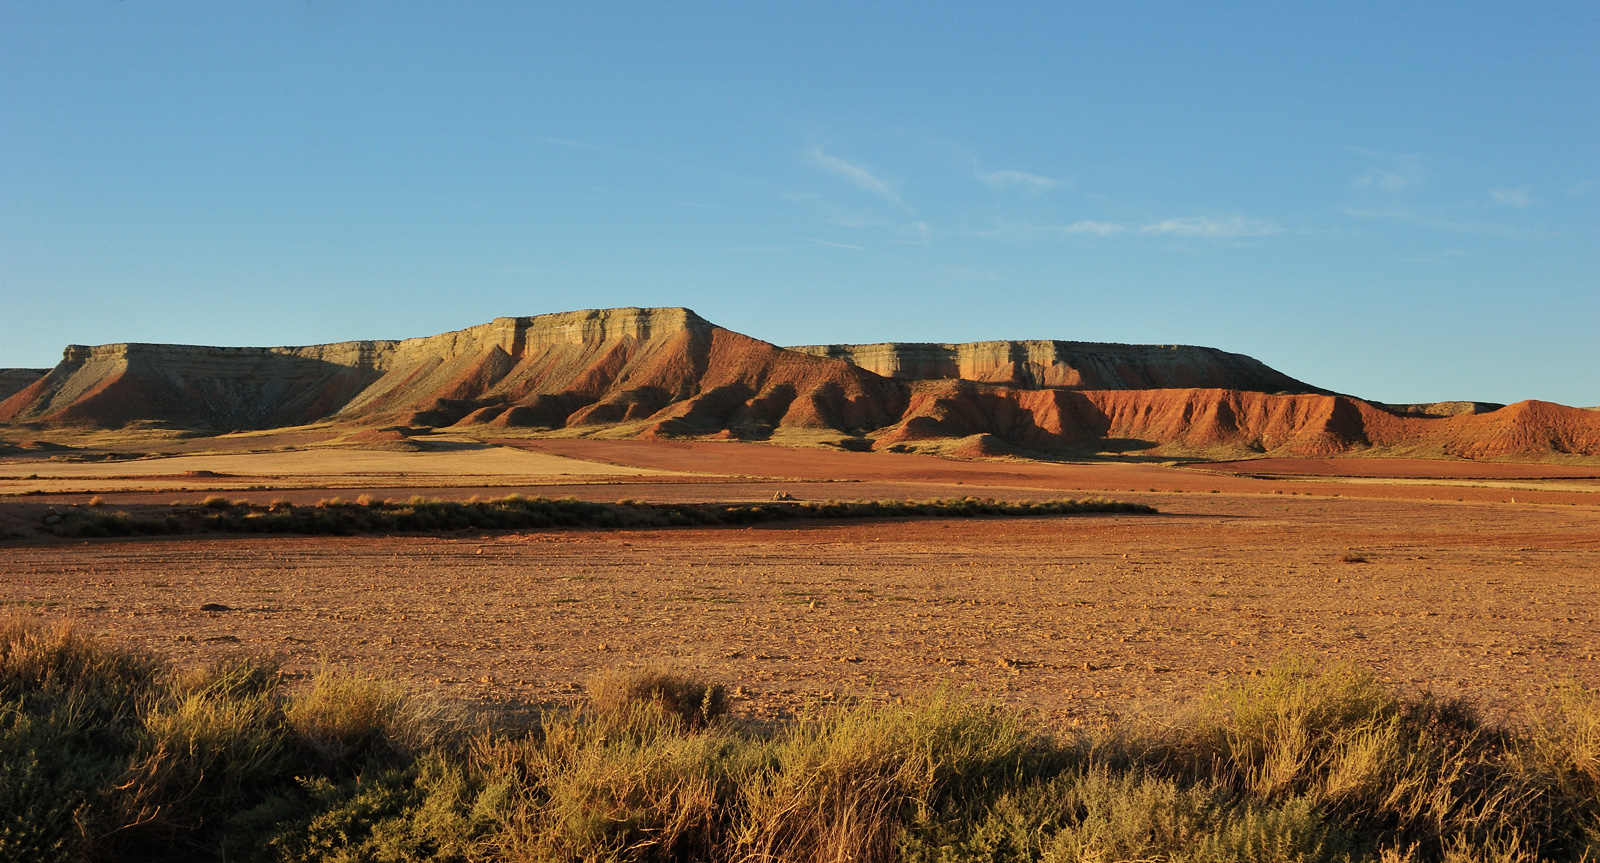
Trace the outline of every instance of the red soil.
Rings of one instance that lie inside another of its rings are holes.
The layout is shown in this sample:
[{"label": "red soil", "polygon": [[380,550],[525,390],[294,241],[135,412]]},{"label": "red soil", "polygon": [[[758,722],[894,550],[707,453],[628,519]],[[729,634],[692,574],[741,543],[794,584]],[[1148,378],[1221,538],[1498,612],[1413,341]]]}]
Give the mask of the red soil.
[{"label": "red soil", "polygon": [[[673,662],[741,687],[739,709],[774,713],[829,692],[888,698],[938,684],[964,687],[1069,720],[1197,694],[1224,675],[1262,667],[1283,654],[1355,662],[1398,688],[1466,695],[1498,709],[1564,678],[1600,684],[1600,619],[1596,606],[1599,509],[1207,494],[1181,496],[1173,515],[782,525],[743,530],[554,531],[469,537],[283,537],[7,544],[0,556],[7,601],[199,663],[240,651],[281,656],[292,673],[346,662],[461,697],[542,701],[567,697],[587,675],[623,663]],[[230,613],[201,612],[204,603],[224,603]],[[1342,562],[1352,550],[1368,563]]]},{"label": "red soil", "polygon": [[1211,462],[1189,466],[1207,471],[1259,475],[1282,475],[1438,479],[1600,479],[1600,467],[1564,465],[1455,461],[1428,459],[1325,459],[1263,458],[1230,462]]}]

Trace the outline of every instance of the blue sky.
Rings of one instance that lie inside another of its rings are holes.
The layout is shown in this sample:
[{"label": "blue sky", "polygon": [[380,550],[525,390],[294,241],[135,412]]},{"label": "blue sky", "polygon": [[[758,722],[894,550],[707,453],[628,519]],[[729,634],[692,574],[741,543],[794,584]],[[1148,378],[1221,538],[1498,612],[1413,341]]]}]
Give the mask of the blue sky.
[{"label": "blue sky", "polygon": [[0,2],[0,366],[51,366],[65,344],[133,341],[265,345],[424,335],[509,316],[619,305],[688,305],[719,324],[778,343],[1026,338],[1204,344],[1247,353],[1313,384],[1385,401],[1542,399],[1600,405],[1600,4],[875,4],[477,4],[322,2],[290,3]]}]

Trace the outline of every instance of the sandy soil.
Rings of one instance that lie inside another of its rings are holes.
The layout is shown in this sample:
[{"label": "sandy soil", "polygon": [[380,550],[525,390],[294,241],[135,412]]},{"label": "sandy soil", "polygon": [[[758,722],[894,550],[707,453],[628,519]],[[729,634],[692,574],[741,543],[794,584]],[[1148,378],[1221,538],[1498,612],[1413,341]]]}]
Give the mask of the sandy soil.
[{"label": "sandy soil", "polygon": [[362,488],[378,484],[444,483],[453,485],[504,482],[556,481],[566,477],[638,477],[663,473],[655,469],[594,462],[556,454],[463,441],[435,442],[439,450],[426,452],[388,451],[353,448],[321,448],[271,452],[198,454],[121,461],[71,462],[34,457],[0,460],[0,495],[36,490],[55,492],[106,488],[152,490],[164,489],[273,487]]},{"label": "sandy soil", "polygon": [[[208,538],[84,542],[42,538],[0,543],[0,603],[21,614],[68,617],[92,630],[140,641],[190,663],[237,651],[279,656],[295,672],[330,663],[359,665],[467,699],[561,700],[596,670],[623,663],[673,661],[742,687],[742,709],[776,715],[818,696],[891,697],[940,683],[964,686],[1071,722],[1197,693],[1223,675],[1259,668],[1285,653],[1358,662],[1399,686],[1470,695],[1499,711],[1557,678],[1600,684],[1600,495],[1569,475],[1527,492],[1407,477],[1358,485],[1338,477],[1267,478],[1140,464],[1070,465],[951,461],[915,455],[865,454],[710,443],[524,441],[513,455],[591,465],[541,484],[514,485],[523,466],[470,487],[427,460],[452,453],[379,454],[407,467],[370,488],[380,496],[518,491],[595,499],[762,500],[782,489],[804,499],[919,498],[972,494],[1020,499],[1099,493],[1154,504],[1163,515],[782,525],[736,530],[576,531],[454,537]],[[0,498],[0,509],[19,524],[35,522],[47,506],[83,503],[82,494]],[[111,505],[165,502],[173,492],[104,492]],[[241,497],[315,499],[324,490],[236,490]],[[172,477],[196,497],[217,479]],[[201,612],[204,603],[225,603],[232,612]]]}]

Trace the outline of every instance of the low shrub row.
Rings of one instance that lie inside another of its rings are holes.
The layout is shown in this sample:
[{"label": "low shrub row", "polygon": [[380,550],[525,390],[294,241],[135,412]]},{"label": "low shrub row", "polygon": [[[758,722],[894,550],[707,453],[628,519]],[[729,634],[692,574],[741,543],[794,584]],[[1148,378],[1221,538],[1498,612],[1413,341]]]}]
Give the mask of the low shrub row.
[{"label": "low shrub row", "polygon": [[1146,505],[1095,498],[1018,503],[974,498],[923,501],[785,502],[746,504],[594,503],[571,498],[552,499],[515,495],[487,501],[444,501],[417,497],[406,501],[379,500],[348,502],[334,499],[300,507],[286,503],[263,505],[214,498],[158,516],[142,516],[91,509],[71,509],[51,530],[58,535],[78,537],[109,537],[207,532],[305,534],[440,533],[468,530],[520,530],[562,528],[643,528],[738,525],[798,519],[884,519],[926,517],[1028,517],[1094,513],[1153,514],[1156,510]]},{"label": "low shrub row", "polygon": [[14,622],[0,629],[0,859],[20,862],[136,859],[259,861],[986,861],[1448,861],[1595,860],[1600,853],[1600,697],[1579,688],[1563,689],[1516,726],[1486,726],[1461,702],[1396,698],[1364,672],[1291,663],[1225,687],[1161,721],[1128,720],[1091,732],[1055,734],[1016,712],[938,691],[899,705],[859,704],[829,707],[778,728],[756,729],[729,717],[722,687],[669,671],[613,671],[595,680],[588,704],[529,720],[452,712],[387,680],[326,671],[303,687],[288,687],[270,664],[237,660],[194,672],[63,629]]}]

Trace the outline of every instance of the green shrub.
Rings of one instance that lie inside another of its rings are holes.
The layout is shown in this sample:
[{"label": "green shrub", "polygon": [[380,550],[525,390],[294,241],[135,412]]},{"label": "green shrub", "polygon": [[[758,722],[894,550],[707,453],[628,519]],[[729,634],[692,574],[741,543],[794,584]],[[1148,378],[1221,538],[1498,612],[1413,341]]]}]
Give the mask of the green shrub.
[{"label": "green shrub", "polygon": [[102,814],[104,789],[118,774],[123,764],[115,755],[99,751],[90,741],[95,725],[86,712],[67,704],[41,710],[26,704],[22,699],[0,699],[0,859],[22,863],[82,859],[92,847],[95,836],[107,829]]},{"label": "green shrub", "polygon": [[280,782],[293,765],[287,756],[278,700],[276,670],[260,664],[236,661],[220,663],[197,673],[171,673],[161,697],[152,700],[142,712],[142,730],[130,736],[138,749],[117,789],[118,819],[129,839],[146,843],[169,843],[177,836],[197,830],[253,801],[258,789]]},{"label": "green shrub", "polygon": [[942,861],[1038,860],[1050,863],[1089,860],[1278,861],[1311,861],[1340,859],[1328,849],[1328,828],[1314,808],[1302,800],[1273,804],[1236,797],[1228,790],[1212,783],[1186,784],[1133,771],[1082,768],[1005,792],[980,816],[932,838],[915,836],[900,848],[906,861]]},{"label": "green shrub", "polygon": [[49,530],[57,535],[70,537],[93,538],[122,537],[149,535],[164,535],[184,532],[184,523],[174,516],[156,517],[136,517],[124,512],[109,513],[75,510],[67,513],[61,522]]}]

